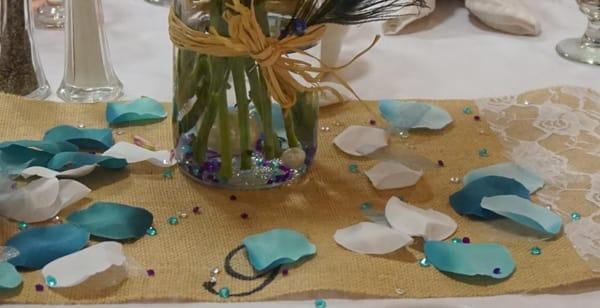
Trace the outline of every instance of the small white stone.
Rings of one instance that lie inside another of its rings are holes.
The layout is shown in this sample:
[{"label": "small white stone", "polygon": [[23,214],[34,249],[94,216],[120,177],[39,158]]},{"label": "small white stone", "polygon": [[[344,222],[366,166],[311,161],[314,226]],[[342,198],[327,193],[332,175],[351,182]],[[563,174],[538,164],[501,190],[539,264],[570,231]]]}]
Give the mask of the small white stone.
[{"label": "small white stone", "polygon": [[306,154],[304,150],[300,148],[296,147],[297,148],[291,148],[284,151],[281,157],[281,160],[284,165],[292,169],[297,169],[301,167],[304,163],[306,159]]},{"label": "small white stone", "polygon": [[213,268],[211,271],[211,276],[214,276],[220,273],[220,272],[219,268]]},{"label": "small white stone", "polygon": [[179,217],[184,218],[184,219],[188,217],[188,214],[184,212],[180,212],[179,215]]},{"label": "small white stone", "polygon": [[395,290],[396,294],[400,295],[404,295],[406,292],[406,290],[399,288],[398,288]]},{"label": "small white stone", "polygon": [[212,283],[216,283],[217,282],[217,278],[215,276],[211,276],[213,277],[210,277],[210,282]]},{"label": "small white stone", "polygon": [[81,123],[76,126],[79,128],[85,128],[85,125]]},{"label": "small white stone", "polygon": [[450,180],[451,183],[457,184],[461,182],[460,178],[456,177],[452,177]]}]

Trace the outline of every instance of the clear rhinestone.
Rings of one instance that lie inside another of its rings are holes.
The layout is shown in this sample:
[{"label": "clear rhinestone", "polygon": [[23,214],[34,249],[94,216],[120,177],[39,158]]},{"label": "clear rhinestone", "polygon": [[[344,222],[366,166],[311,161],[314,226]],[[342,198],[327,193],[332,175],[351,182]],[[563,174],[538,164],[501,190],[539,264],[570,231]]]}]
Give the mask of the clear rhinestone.
[{"label": "clear rhinestone", "polygon": [[79,128],[85,128],[85,125],[81,123],[76,126]]},{"label": "clear rhinestone", "polygon": [[215,276],[211,276],[209,281],[212,283],[216,283],[217,282],[217,278]]},{"label": "clear rhinestone", "polygon": [[122,130],[117,130],[116,133],[118,135],[123,135],[125,132]]},{"label": "clear rhinestone", "polygon": [[450,177],[450,182],[454,184],[457,184],[461,182],[460,178],[456,177],[452,177],[451,179]]},{"label": "clear rhinestone", "polygon": [[220,269],[218,268],[213,268],[211,271],[211,276],[218,275],[220,273]]}]

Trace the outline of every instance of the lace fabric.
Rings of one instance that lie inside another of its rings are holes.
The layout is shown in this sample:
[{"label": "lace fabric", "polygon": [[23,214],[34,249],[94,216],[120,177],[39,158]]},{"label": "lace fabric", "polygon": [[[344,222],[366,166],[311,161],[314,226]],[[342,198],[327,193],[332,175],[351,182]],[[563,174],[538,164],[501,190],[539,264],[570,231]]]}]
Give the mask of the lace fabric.
[{"label": "lace fabric", "polygon": [[[551,208],[565,218],[565,233],[572,243],[580,256],[589,263],[593,271],[600,272],[600,94],[588,89],[571,87],[558,87],[533,91],[516,96],[478,100],[477,105],[483,118],[487,120],[492,130],[498,135],[506,150],[505,154],[508,159],[535,172],[545,180],[546,186],[535,195],[540,203]],[[581,213],[582,218],[575,221],[570,220],[573,212]]]}]

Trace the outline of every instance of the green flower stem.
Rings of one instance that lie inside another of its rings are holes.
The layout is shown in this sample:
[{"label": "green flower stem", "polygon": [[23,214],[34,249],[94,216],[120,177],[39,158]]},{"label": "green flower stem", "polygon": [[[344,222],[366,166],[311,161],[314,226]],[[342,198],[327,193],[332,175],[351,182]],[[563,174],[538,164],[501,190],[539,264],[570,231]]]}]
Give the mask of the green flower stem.
[{"label": "green flower stem", "polygon": [[294,119],[293,115],[292,110],[283,110],[284,122],[286,133],[288,144],[290,148],[300,147],[300,144],[298,140],[295,132],[294,123]]},{"label": "green flower stem", "polygon": [[261,75],[257,72],[258,68],[250,68],[246,72],[250,84],[251,90],[250,94],[260,116],[262,122],[262,126],[264,134],[264,142],[263,149],[265,158],[269,160],[275,158],[275,136],[273,128],[272,117],[271,103],[265,83]]},{"label": "green flower stem", "polygon": [[236,96],[236,100],[238,112],[240,146],[241,158],[241,170],[248,170],[252,168],[251,158],[250,145],[249,104],[247,93],[245,73],[248,61],[244,58],[231,58],[230,63]]}]

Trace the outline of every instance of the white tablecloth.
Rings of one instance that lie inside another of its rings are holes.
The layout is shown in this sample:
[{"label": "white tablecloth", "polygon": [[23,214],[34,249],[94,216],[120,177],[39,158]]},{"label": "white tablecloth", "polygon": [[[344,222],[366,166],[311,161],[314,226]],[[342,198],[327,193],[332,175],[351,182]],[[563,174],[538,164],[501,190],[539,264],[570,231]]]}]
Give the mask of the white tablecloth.
[{"label": "white tablecloth", "polygon": [[[525,0],[534,4],[543,27],[543,34],[538,37],[521,37],[508,35],[491,30],[469,16],[461,1],[441,0],[434,16],[410,26],[401,36],[384,38],[370,53],[344,72],[356,91],[365,99],[397,98],[472,98],[511,95],[536,88],[560,85],[586,86],[600,91],[600,67],[574,63],[560,58],[554,50],[555,43],[564,38],[582,35],[585,28],[585,18],[578,10],[574,0]],[[105,0],[106,28],[115,69],[125,86],[126,98],[148,96],[164,101],[170,101],[172,93],[171,66],[172,52],[168,37],[166,23],[167,9],[147,4],[142,0]],[[542,307],[596,307],[600,301],[600,291],[570,296],[522,296],[518,295],[482,298],[430,300],[356,301],[328,300],[328,307],[529,307],[536,305]],[[61,81],[63,69],[63,33],[58,31],[39,31],[38,44],[42,61],[52,88],[56,89]],[[380,32],[380,25],[372,24],[353,29],[345,41],[341,61],[350,57],[368,45],[374,36]],[[237,307],[315,307],[312,301],[247,304],[238,304]],[[210,307],[212,304],[195,304],[194,307]],[[54,94],[51,100],[59,100]],[[167,308],[173,304],[162,304]]]}]

